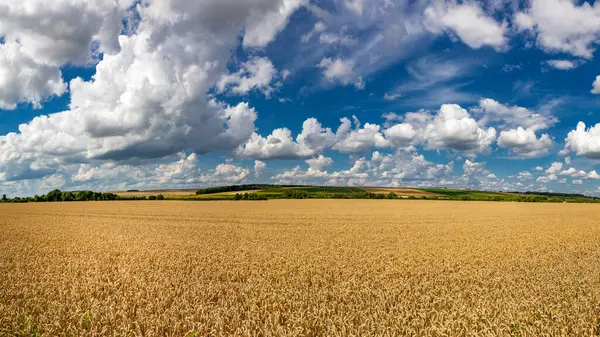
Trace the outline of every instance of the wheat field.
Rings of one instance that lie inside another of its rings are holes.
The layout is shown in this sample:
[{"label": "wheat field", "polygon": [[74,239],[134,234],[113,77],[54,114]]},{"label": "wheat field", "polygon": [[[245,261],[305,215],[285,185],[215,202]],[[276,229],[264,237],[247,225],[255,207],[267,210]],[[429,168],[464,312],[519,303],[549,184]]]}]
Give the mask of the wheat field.
[{"label": "wheat field", "polygon": [[0,336],[516,336],[600,336],[600,206],[580,204],[542,204],[393,200],[273,200],[266,202],[204,202],[164,201],[10,204],[0,205]]}]

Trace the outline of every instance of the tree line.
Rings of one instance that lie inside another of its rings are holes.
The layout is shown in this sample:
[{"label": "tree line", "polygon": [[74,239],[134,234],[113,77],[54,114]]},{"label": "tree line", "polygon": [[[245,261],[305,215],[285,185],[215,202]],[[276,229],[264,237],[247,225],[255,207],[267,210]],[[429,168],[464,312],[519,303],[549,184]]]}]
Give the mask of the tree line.
[{"label": "tree line", "polygon": [[55,189],[46,194],[40,195],[36,195],[33,197],[26,197],[22,198],[20,197],[8,198],[5,193],[0,200],[0,202],[9,203],[47,202],[59,202],[82,201],[101,201],[124,200],[163,200],[164,196],[159,194],[158,196],[144,196],[122,197],[114,193],[106,192],[82,191],[77,191],[73,192],[69,191],[62,191],[58,189]]}]

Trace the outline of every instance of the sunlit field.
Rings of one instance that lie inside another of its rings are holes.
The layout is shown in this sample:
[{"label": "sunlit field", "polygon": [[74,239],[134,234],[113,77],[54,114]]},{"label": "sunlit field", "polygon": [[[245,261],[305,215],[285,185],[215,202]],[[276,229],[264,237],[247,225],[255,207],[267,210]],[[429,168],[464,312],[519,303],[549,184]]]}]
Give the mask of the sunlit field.
[{"label": "sunlit field", "polygon": [[600,204],[549,204],[398,200],[273,200],[251,202],[136,201],[17,204],[0,204],[0,335],[221,336],[395,336],[402,335],[425,336],[600,336]]}]

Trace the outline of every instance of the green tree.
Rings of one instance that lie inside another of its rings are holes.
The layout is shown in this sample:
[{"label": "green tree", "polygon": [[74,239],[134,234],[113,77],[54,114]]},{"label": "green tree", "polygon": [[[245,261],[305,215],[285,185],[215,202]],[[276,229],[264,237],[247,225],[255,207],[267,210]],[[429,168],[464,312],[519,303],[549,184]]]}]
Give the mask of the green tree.
[{"label": "green tree", "polygon": [[3,194],[2,197],[2,201],[5,202],[8,200],[6,194]]},{"label": "green tree", "polygon": [[48,193],[46,199],[50,202],[61,201],[62,199],[62,193],[60,190],[56,189]]},{"label": "green tree", "polygon": [[64,201],[74,201],[75,199],[75,197],[72,192],[65,191],[61,193],[61,200]]},{"label": "green tree", "polygon": [[164,196],[162,194],[158,194],[160,195],[157,195],[156,199],[159,200],[164,200]]}]

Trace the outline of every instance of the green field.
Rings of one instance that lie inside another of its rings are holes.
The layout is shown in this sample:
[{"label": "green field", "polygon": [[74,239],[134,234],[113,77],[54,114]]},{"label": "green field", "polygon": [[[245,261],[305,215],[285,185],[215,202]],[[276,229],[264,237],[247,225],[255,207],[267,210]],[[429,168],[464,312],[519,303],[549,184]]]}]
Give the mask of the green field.
[{"label": "green field", "polygon": [[255,198],[280,199],[400,199],[424,199],[447,200],[478,201],[529,202],[599,202],[599,199],[577,195],[545,193],[539,192],[519,193],[467,190],[439,188],[414,188],[414,190],[432,193],[436,196],[411,196],[403,195],[401,189],[391,194],[379,194],[371,193],[360,187],[312,186],[252,185],[233,185],[200,190],[196,195],[183,196],[167,195],[166,199],[177,200],[235,200],[237,193],[242,200],[245,194]]},{"label": "green field", "polygon": [[1,199],[0,203],[16,203],[39,202],[102,200],[159,200],[163,199],[174,200],[194,200],[203,201],[226,200],[256,200],[279,199],[414,199],[437,200],[482,201],[515,202],[590,203],[599,203],[600,199],[579,194],[571,194],[547,192],[503,192],[468,190],[440,188],[391,188],[319,186],[276,185],[237,185],[214,187],[200,189],[194,194],[187,194],[182,192],[193,193],[188,190],[181,190],[163,191],[156,191],[140,192],[134,195],[119,195],[112,193],[103,193],[88,191],[72,192],[55,190],[46,195],[24,198]]}]

